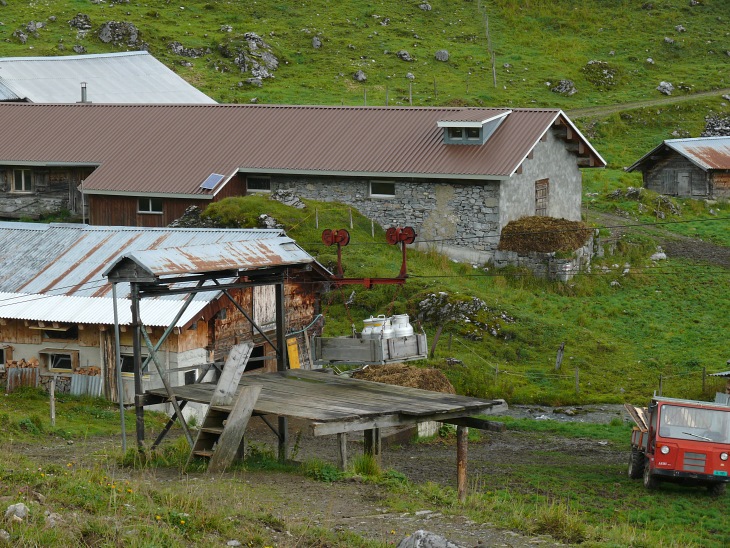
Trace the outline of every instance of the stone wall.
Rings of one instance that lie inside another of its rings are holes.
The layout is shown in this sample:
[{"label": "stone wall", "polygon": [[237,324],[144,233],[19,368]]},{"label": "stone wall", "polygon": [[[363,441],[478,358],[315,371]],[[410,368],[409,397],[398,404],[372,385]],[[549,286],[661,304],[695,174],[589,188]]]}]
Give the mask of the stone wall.
[{"label": "stone wall", "polygon": [[425,180],[394,180],[395,194],[394,198],[370,197],[369,192],[370,179],[360,178],[277,177],[272,177],[271,190],[290,189],[300,197],[323,201],[340,202],[351,206],[386,229],[395,226],[412,226],[418,235],[416,242],[419,246],[428,246],[460,260],[484,262],[491,257],[498,244],[499,228],[499,181],[475,182],[455,180],[448,183]]},{"label": "stone wall", "polygon": [[492,263],[496,268],[503,268],[507,266],[516,266],[531,271],[535,276],[564,282],[569,280],[580,271],[588,268],[594,252],[594,237],[591,237],[585,245],[574,252],[570,258],[556,257],[556,253],[529,252],[524,255],[513,251],[496,251]]}]

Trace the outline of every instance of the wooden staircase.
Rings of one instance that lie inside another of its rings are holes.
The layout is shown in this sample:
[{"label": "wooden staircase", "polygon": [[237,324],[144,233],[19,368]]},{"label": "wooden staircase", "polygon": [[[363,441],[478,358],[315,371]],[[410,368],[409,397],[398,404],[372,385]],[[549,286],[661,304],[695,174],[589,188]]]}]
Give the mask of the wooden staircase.
[{"label": "wooden staircase", "polygon": [[254,345],[247,343],[233,347],[225,363],[210,404],[188,459],[188,464],[193,457],[209,458],[208,472],[223,472],[235,459],[245,431],[261,389],[258,385],[242,387],[238,393],[239,383]]}]

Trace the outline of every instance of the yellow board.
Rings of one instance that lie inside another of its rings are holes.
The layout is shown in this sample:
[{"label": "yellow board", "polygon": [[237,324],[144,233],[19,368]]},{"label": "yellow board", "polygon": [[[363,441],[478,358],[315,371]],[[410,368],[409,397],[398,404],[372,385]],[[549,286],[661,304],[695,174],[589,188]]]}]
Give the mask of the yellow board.
[{"label": "yellow board", "polygon": [[290,369],[298,369],[302,366],[300,366],[297,338],[291,338],[287,340],[287,350],[289,366]]}]

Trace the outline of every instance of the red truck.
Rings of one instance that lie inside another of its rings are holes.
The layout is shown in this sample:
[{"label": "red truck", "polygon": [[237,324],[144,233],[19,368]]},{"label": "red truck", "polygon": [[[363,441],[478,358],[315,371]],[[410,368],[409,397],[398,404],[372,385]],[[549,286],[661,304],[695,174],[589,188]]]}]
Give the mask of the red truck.
[{"label": "red truck", "polygon": [[626,404],[626,408],[636,424],[632,431],[628,476],[634,479],[643,478],[644,487],[652,490],[662,481],[705,486],[712,495],[723,495],[730,478],[730,460],[730,406],[720,403],[716,403],[660,397],[653,397],[649,406],[642,408]]}]

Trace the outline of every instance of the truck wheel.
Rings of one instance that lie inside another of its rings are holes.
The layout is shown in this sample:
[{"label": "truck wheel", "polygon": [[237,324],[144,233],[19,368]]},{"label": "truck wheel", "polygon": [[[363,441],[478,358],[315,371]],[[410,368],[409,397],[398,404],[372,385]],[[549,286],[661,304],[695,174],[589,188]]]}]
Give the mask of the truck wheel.
[{"label": "truck wheel", "polygon": [[644,460],[643,479],[643,484],[646,489],[651,490],[655,489],[658,485],[658,481],[655,476],[651,473],[650,466],[647,458]]},{"label": "truck wheel", "polygon": [[726,483],[715,483],[707,486],[708,491],[710,495],[715,496],[720,496],[726,493]]},{"label": "truck wheel", "polygon": [[645,459],[644,453],[635,448],[632,447],[629,461],[628,472],[628,476],[632,479],[638,479],[642,477],[644,471]]}]

